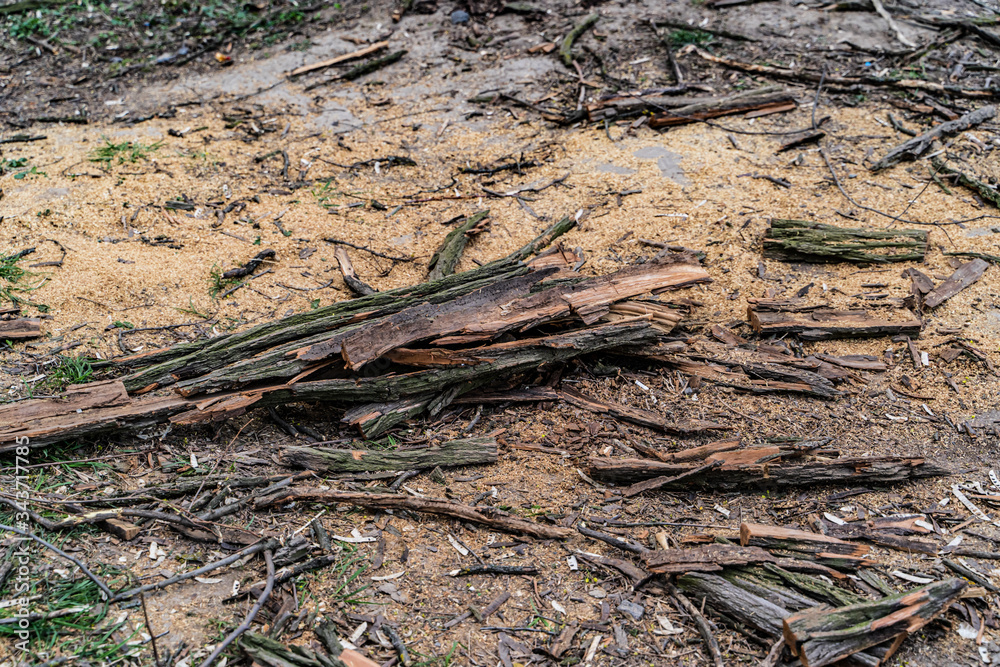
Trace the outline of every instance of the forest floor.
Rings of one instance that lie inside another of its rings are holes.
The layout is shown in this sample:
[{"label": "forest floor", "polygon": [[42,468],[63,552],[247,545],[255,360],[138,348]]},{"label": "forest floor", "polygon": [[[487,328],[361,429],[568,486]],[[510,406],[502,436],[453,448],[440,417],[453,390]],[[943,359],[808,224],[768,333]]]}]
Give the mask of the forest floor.
[{"label": "forest floor", "polygon": [[[67,385],[107,376],[84,363],[224,334],[350,299],[333,248],[345,241],[358,277],[379,291],[424,282],[428,261],[456,220],[488,208],[490,225],[466,247],[458,271],[505,256],[566,215],[578,224],[559,240],[584,258],[581,273],[601,275],[653,257],[665,244],[701,251],[712,282],[678,292],[687,309],[672,339],[709,340],[715,324],[753,341],[746,299],[804,296],[842,308],[890,309],[912,292],[907,267],[944,281],[965,260],[948,251],[1000,255],[1000,214],[981,194],[940,178],[927,159],[872,173],[871,163],[907,139],[888,118],[917,133],[996,100],[1000,47],[960,24],[978,16],[984,32],[1000,17],[989,1],[896,2],[891,8],[899,33],[872,9],[782,1],[713,8],[710,3],[551,2],[539,13],[501,12],[504,4],[479,0],[464,4],[420,2],[394,22],[395,4],[247,5],[136,2],[128,6],[50,5],[1,15],[0,140],[0,309],[19,299],[23,316],[41,317],[43,337],[0,349],[0,387],[8,402],[56,394]],[[866,355],[886,362],[885,372],[855,371],[834,401],[781,393],[748,394],[622,358],[589,358],[568,366],[560,381],[591,396],[656,412],[670,420],[705,419],[725,424],[725,435],[673,438],[565,404],[454,404],[435,417],[413,419],[377,446],[490,435],[501,443],[498,463],[423,473],[404,482],[411,492],[474,504],[483,501],[527,518],[571,525],[575,517],[654,549],[660,531],[673,548],[704,535],[736,539],[743,521],[807,529],[810,513],[852,520],[875,514],[928,513],[951,497],[952,528],[931,534],[944,546],[962,533],[965,546],[994,552],[1000,529],[971,515],[953,496],[952,484],[976,482],[989,489],[1000,437],[961,426],[1000,405],[1000,272],[992,265],[983,277],[922,317],[917,359],[899,337],[785,342],[799,354]],[[262,537],[301,534],[318,514],[330,535],[372,538],[337,543],[343,558],[286,586],[258,620],[266,628],[286,606],[303,615],[278,638],[289,645],[316,642],[303,620],[311,610],[332,617],[359,650],[383,665],[398,655],[383,633],[354,633],[367,619],[395,627],[414,665],[582,662],[604,665],[710,664],[696,625],[664,596],[646,593],[614,569],[568,562],[577,550],[622,557],[614,547],[577,535],[565,542],[517,539],[453,520],[306,504],[262,513],[246,508],[227,520]],[[109,608],[75,568],[42,549],[32,555],[32,632],[28,654],[17,648],[12,623],[0,625],[0,664],[153,664],[152,631],[161,664],[196,666],[245,615],[250,603],[220,604],[234,589],[264,579],[259,558],[151,593],[141,607]],[[328,405],[291,404],[209,425],[126,431],[29,451],[27,474],[34,509],[64,517],[52,503],[112,497],[214,471],[238,477],[288,474],[276,452],[306,437],[281,425],[305,425],[328,441],[357,439]],[[955,475],[872,489],[835,485],[789,490],[661,492],[629,498],[581,473],[588,456],[636,456],[635,443],[671,452],[724,438],[749,444],[827,438],[846,456],[920,456],[952,467]],[[43,535],[118,586],[156,580],[228,555],[151,521],[128,542],[90,525]],[[762,239],[772,219],[797,219],[851,228],[929,230],[926,259],[902,264],[790,263],[761,257]],[[673,87],[688,84],[687,96],[723,96],[776,84],[796,98],[795,109],[755,118],[742,114],[655,130],[634,117],[592,121],[579,112],[611,92]],[[913,634],[890,664],[973,665],[1000,658],[995,595],[989,594]],[[999,126],[994,120],[947,140],[949,163],[996,184]],[[382,41],[402,59],[353,81],[325,80],[356,61],[291,79],[290,70]],[[708,613],[727,665],[760,663],[771,647]],[[870,555],[882,568],[936,579],[949,575],[938,554],[909,554],[874,545]],[[449,575],[476,562],[537,566],[536,576]],[[241,286],[221,276],[266,248],[276,256]],[[601,17],[573,46],[574,67],[559,60],[561,38],[592,11]],[[946,85],[938,90],[889,85],[828,83],[827,78],[860,76]],[[511,599],[487,620],[445,624],[507,592]],[[771,78],[708,61],[699,52],[793,73]],[[10,499],[25,462],[1,461],[0,490]],[[557,659],[543,651],[573,622],[582,627]],[[966,559],[981,575],[1000,585],[993,561]],[[785,141],[816,131],[819,141],[779,152]],[[943,356],[960,340],[985,355]],[[668,37],[683,79],[678,83],[661,38]],[[971,639],[958,635],[961,622],[987,628]],[[887,574],[888,586],[901,591],[914,584]],[[13,577],[0,597],[15,598]]]}]

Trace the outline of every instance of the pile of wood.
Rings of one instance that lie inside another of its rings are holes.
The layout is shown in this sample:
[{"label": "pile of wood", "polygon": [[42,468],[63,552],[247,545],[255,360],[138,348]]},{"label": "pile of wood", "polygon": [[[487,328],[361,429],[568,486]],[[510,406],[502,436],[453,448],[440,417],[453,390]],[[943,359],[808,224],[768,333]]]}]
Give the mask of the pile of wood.
[{"label": "pile of wood", "polygon": [[267,407],[292,402],[328,402],[344,408],[343,421],[370,439],[419,414],[437,415],[456,398],[482,388],[507,383],[586,354],[602,351],[653,351],[681,317],[657,294],[711,280],[708,274],[690,254],[664,254],[605,276],[587,277],[572,271],[578,257],[557,247],[539,252],[574,224],[565,218],[513,255],[461,274],[450,274],[461,248],[453,252],[448,239],[432,270],[439,278],[411,287],[377,293],[261,325],[242,332],[115,359],[109,366],[129,373],[118,379],[79,386],[56,398],[25,401],[0,410],[0,452],[8,450],[24,436],[35,447],[114,429],[132,429],[158,423],[195,424],[228,419],[254,407]]}]

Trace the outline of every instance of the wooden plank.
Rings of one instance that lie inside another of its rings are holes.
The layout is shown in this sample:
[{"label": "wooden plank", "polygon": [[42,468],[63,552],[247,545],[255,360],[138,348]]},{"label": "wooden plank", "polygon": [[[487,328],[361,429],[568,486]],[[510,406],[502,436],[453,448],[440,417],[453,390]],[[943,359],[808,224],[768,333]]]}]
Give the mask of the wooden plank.
[{"label": "wooden plank", "polygon": [[0,340],[20,340],[41,337],[41,318],[19,318],[11,320],[0,320]]},{"label": "wooden plank", "polygon": [[951,276],[927,294],[924,300],[924,305],[929,308],[935,308],[945,301],[951,298],[981,278],[989,266],[988,262],[977,258],[960,266]]}]

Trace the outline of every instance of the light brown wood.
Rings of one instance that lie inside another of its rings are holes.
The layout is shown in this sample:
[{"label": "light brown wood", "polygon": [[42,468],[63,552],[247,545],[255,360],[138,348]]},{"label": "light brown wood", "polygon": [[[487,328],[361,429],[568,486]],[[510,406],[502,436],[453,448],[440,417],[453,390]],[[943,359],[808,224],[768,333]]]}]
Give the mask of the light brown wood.
[{"label": "light brown wood", "polygon": [[345,62],[364,57],[378,52],[388,47],[388,41],[379,41],[367,47],[326,60],[297,68],[288,73],[288,77],[295,77],[306,73],[323,69]]}]

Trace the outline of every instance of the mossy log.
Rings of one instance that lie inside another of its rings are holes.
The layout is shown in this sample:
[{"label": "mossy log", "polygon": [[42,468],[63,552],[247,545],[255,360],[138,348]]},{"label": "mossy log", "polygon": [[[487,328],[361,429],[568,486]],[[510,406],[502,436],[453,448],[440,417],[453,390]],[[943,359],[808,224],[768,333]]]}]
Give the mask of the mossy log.
[{"label": "mossy log", "polygon": [[432,256],[428,266],[429,270],[428,280],[437,280],[453,273],[468,242],[470,232],[489,215],[489,210],[485,210],[468,217],[446,236],[437,252]]},{"label": "mossy log", "polygon": [[774,219],[765,235],[763,249],[764,257],[792,262],[811,262],[815,263],[832,262],[874,263],[923,261],[928,243],[928,233],[922,230],[872,230],[836,227],[831,225],[798,220]]}]

